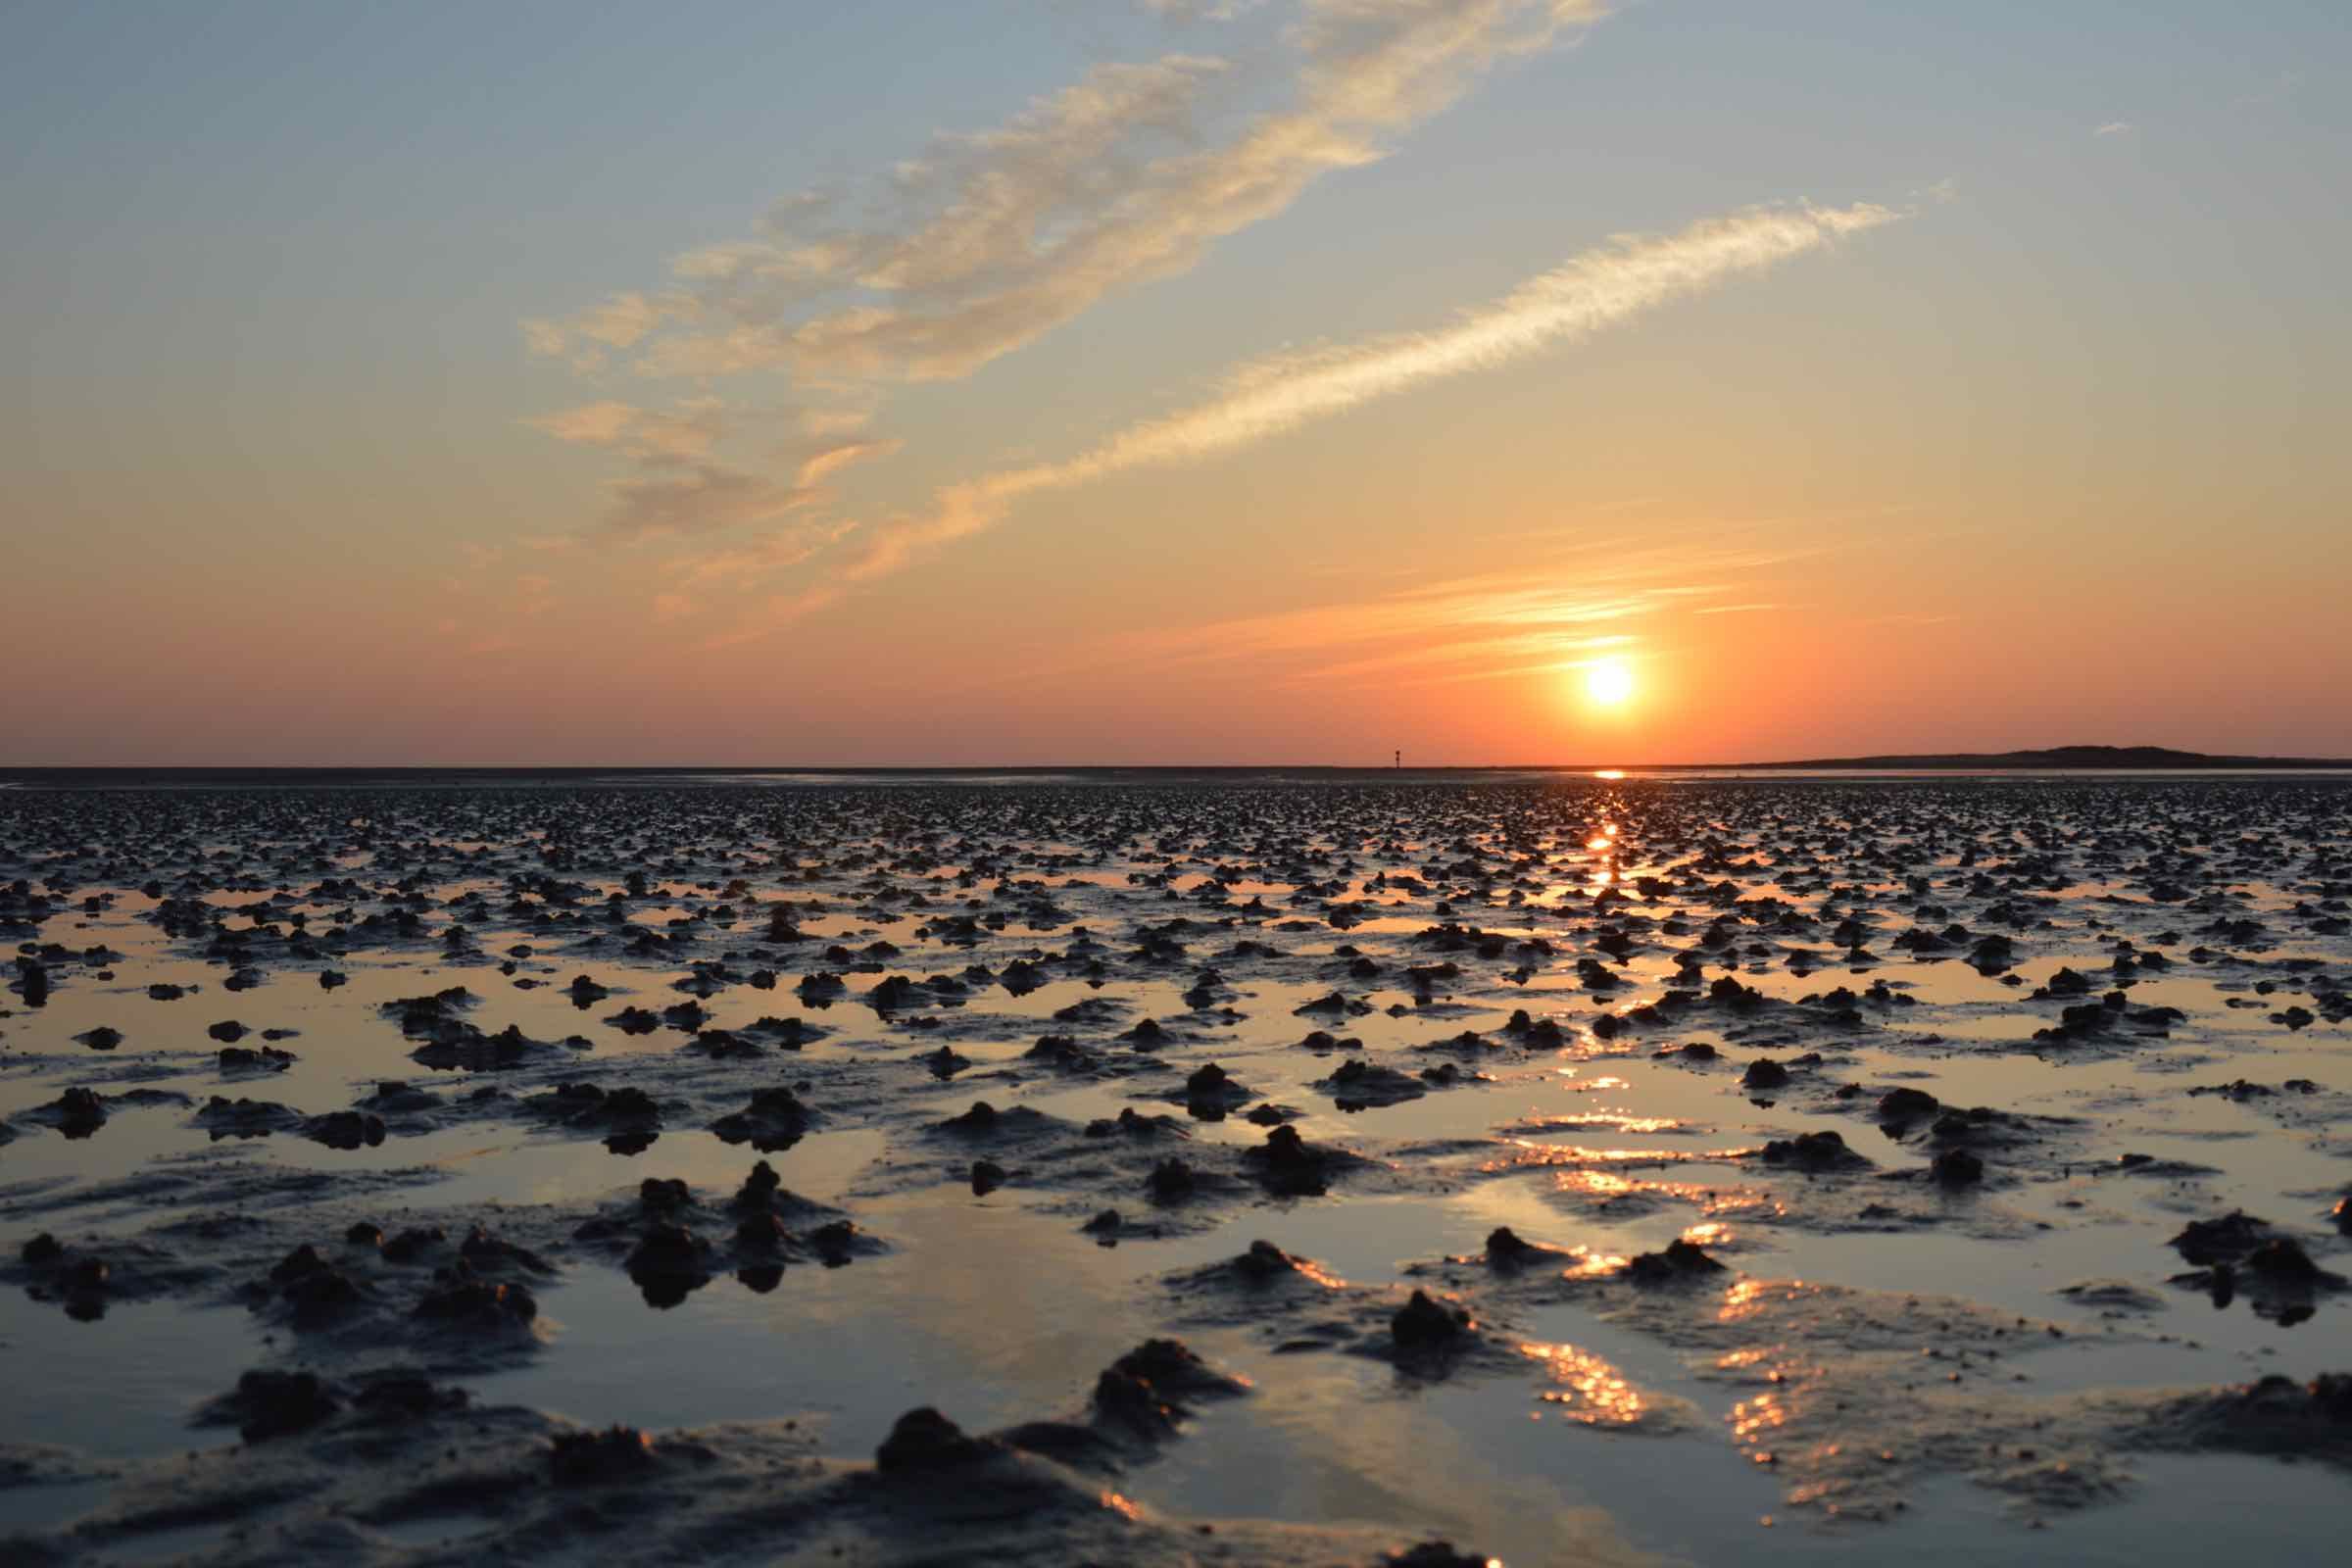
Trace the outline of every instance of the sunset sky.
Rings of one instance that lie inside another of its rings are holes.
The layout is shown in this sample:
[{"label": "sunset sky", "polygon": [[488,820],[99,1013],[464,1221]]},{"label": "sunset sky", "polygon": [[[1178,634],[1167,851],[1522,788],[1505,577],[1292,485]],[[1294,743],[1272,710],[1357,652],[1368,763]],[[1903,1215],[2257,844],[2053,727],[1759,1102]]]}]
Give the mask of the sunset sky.
[{"label": "sunset sky", "polygon": [[0,764],[880,764],[1298,762],[1672,762],[2094,742],[2352,756],[2352,5],[1687,0],[955,0],[934,4],[9,4],[0,65],[8,489],[0,565]]}]

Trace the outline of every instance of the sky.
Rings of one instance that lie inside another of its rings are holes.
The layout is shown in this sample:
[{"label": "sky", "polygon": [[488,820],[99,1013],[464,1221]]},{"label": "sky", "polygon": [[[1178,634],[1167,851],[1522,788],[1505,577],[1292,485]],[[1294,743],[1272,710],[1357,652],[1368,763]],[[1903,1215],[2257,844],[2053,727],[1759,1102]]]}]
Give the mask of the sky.
[{"label": "sky", "polygon": [[0,17],[0,765],[792,765],[1674,763],[2099,743],[2352,757],[2352,9],[2335,0],[1891,6],[1851,0],[895,0],[874,4],[9,3]]}]

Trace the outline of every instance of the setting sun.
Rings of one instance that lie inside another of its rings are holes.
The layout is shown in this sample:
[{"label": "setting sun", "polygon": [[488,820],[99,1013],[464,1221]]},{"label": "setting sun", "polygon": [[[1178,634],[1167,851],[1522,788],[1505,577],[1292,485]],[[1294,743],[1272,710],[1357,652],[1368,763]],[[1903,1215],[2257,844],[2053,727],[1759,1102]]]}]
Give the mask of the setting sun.
[{"label": "setting sun", "polygon": [[1605,706],[1619,706],[1630,700],[1634,693],[1634,680],[1631,668],[1623,660],[1610,659],[1597,662],[1587,667],[1585,678],[1587,693],[1593,702]]}]

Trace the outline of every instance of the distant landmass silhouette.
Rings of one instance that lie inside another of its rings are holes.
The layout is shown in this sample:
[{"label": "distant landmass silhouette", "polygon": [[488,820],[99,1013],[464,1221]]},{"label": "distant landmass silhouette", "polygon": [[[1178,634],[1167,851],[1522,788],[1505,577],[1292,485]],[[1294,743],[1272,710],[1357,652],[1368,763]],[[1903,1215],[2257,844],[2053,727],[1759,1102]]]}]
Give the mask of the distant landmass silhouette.
[{"label": "distant landmass silhouette", "polygon": [[2081,745],[1998,753],[1960,753],[1872,756],[1749,763],[1740,766],[1757,769],[2129,769],[2151,770],[2243,769],[2352,769],[2352,760],[2216,755],[2148,746],[2128,747]]}]

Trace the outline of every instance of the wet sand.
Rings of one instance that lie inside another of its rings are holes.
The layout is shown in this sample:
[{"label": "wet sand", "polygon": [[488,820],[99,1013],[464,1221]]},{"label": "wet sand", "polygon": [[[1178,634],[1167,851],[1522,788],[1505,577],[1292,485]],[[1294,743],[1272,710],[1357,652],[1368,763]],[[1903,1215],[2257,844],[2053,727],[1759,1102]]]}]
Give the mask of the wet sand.
[{"label": "wet sand", "polygon": [[0,1557],[29,1563],[517,1560],[1207,1562],[2173,1561],[2224,1551],[2324,1561],[2352,1501],[2352,784],[2321,779],[981,781],[588,784],[554,776],[531,785],[0,792]]}]

